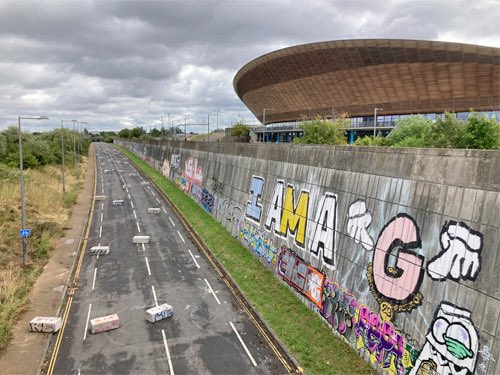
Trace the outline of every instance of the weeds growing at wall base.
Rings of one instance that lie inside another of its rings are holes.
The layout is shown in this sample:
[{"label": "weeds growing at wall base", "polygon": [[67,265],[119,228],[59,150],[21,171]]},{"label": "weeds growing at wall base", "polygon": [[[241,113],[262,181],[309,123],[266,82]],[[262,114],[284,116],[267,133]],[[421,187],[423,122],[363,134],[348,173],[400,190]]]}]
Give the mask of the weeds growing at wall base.
[{"label": "weeds growing at wall base", "polygon": [[308,374],[369,374],[373,372],[369,365],[360,358],[353,349],[333,334],[320,317],[316,315],[285,286],[255,257],[236,239],[229,234],[226,229],[208,214],[193,200],[184,193],[173,183],[131,152],[121,147],[117,147],[140,167],[171,200],[182,213],[242,291],[250,302],[256,309]]}]

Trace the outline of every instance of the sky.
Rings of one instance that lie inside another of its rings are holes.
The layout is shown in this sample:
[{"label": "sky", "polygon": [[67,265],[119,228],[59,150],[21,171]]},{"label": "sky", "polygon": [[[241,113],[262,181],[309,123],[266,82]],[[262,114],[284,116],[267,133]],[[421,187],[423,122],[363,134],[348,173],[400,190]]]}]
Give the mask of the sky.
[{"label": "sky", "polygon": [[[209,115],[211,128],[229,126],[237,121],[253,124],[259,123],[234,92],[233,79],[237,71],[253,59],[275,50],[300,44],[332,40],[372,38],[396,38],[447,41],[500,47],[500,0],[467,0],[403,1],[399,0],[347,1],[310,0],[196,1],[46,1],[0,0],[0,130],[17,123],[17,116],[49,116],[49,120],[22,120],[27,130],[47,130],[59,126],[61,119],[82,121],[88,130],[116,130],[141,126],[147,129],[171,125],[206,123]],[[201,131],[202,127],[190,126],[187,131]]]}]

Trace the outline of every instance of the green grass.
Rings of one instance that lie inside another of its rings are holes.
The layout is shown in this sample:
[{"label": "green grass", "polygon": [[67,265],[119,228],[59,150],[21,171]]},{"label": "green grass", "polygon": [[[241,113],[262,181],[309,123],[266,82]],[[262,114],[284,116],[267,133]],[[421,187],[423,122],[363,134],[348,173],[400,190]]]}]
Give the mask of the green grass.
[{"label": "green grass", "polygon": [[278,281],[275,275],[255,257],[219,223],[192,199],[157,171],[131,152],[119,146],[115,146],[132,160],[170,199],[181,212],[245,295],[247,299],[255,308],[299,363],[307,374],[369,374],[374,372],[366,362],[361,359],[355,351],[341,339],[335,336],[323,320],[302,303],[292,291]]}]

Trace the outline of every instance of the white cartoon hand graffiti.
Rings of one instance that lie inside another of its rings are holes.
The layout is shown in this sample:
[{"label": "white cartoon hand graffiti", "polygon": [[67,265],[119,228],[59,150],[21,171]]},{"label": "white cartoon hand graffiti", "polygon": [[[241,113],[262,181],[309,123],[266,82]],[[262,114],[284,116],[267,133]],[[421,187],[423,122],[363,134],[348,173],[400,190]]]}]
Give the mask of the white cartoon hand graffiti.
[{"label": "white cartoon hand graffiti", "polygon": [[371,213],[367,209],[365,202],[361,201],[354,201],[350,206],[348,210],[348,216],[347,231],[349,235],[354,241],[357,245],[360,242],[365,249],[369,251],[373,249],[373,240],[369,235],[367,229],[371,223],[372,219]]},{"label": "white cartoon hand graffiti", "polygon": [[463,222],[449,221],[443,227],[440,240],[442,251],[428,262],[427,270],[430,277],[436,280],[444,280],[449,276],[453,279],[457,280],[461,277],[470,280],[475,280],[480,270],[480,255],[482,247],[482,234],[473,230]]}]

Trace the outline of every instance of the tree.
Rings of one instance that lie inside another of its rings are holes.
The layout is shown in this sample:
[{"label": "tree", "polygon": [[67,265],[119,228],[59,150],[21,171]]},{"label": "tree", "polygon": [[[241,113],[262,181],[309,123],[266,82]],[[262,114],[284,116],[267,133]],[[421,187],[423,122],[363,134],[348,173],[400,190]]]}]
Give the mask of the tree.
[{"label": "tree", "polygon": [[346,113],[341,115],[333,120],[328,120],[317,115],[313,120],[302,121],[300,126],[303,131],[303,136],[295,138],[293,143],[304,144],[325,144],[336,145],[347,144],[347,140],[344,132],[345,128],[349,126],[350,122]]},{"label": "tree", "polygon": [[386,138],[384,143],[389,146],[400,147],[429,147],[428,142],[428,135],[433,122],[429,119],[422,116],[410,116],[397,120],[396,126]]},{"label": "tree", "polygon": [[427,147],[442,148],[462,148],[464,136],[465,124],[456,118],[456,117],[453,113],[445,112],[444,114],[444,118],[439,118],[431,124],[427,137]]},{"label": "tree", "polygon": [[475,112],[467,119],[462,140],[462,147],[473,149],[500,149],[500,122],[498,122],[494,119],[489,119],[484,115],[478,116],[480,115]]},{"label": "tree", "polygon": [[118,135],[120,138],[130,139],[131,137],[130,129],[125,128],[119,131]]},{"label": "tree", "polygon": [[231,131],[230,135],[234,137],[241,137],[248,136],[250,131],[250,127],[240,122],[236,122],[231,129]]}]

